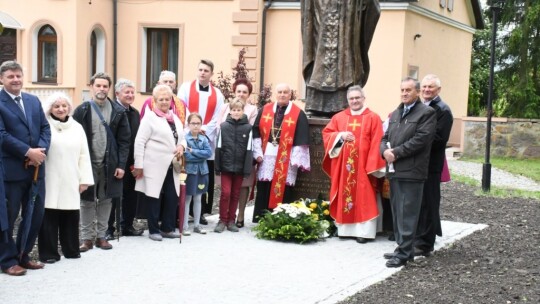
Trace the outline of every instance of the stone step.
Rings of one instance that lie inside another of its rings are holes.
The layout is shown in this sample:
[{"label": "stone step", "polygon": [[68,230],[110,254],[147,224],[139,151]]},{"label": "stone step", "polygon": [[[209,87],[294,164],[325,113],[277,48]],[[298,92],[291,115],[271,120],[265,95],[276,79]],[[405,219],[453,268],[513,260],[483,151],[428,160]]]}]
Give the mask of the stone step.
[{"label": "stone step", "polygon": [[455,160],[460,158],[462,156],[462,152],[460,148],[454,147],[450,147],[445,150],[445,151],[447,159],[451,160]]}]

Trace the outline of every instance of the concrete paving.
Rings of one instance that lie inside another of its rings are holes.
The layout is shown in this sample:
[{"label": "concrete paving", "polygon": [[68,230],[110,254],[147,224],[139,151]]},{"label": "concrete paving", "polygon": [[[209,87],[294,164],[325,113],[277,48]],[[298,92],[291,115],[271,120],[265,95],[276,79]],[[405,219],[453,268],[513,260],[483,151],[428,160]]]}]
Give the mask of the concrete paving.
[{"label": "concrete paving", "polygon": [[[113,240],[114,249],[106,251],[96,248],[82,254],[82,258],[77,260],[64,259],[41,270],[29,270],[25,276],[15,277],[0,274],[0,302],[9,304],[28,303],[54,304],[65,303],[216,303],[230,304],[255,303],[335,303],[385,278],[400,270],[386,268],[383,253],[392,251],[396,244],[381,236],[374,242],[361,245],[352,240],[342,240],[334,238],[308,245],[291,244],[257,239],[250,229],[254,224],[248,223],[239,233],[225,232],[220,234],[209,231],[207,235],[194,235],[183,237],[182,244],[176,239],[165,239],[161,242],[152,241],[147,236],[147,230],[144,237],[124,237],[118,242]],[[465,236],[487,226],[480,224],[471,224],[443,221],[444,237],[437,239],[436,251]],[[212,230],[218,219],[215,215],[207,218],[210,223],[207,230]],[[251,214],[249,208],[245,214]]]}]

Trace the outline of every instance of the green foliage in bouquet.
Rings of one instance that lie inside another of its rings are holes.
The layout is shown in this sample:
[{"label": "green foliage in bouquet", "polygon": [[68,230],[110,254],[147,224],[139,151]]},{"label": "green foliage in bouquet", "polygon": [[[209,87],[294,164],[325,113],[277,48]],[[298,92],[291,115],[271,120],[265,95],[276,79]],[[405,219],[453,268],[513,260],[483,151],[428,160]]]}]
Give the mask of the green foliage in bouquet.
[{"label": "green foliage in bouquet", "polygon": [[[316,241],[322,237],[327,236],[327,232],[332,223],[324,219],[324,207],[321,199],[321,207],[320,211],[322,215],[318,215],[319,209],[312,210],[304,203],[308,200],[303,199],[289,204],[279,204],[271,213],[269,212],[260,218],[257,226],[253,228],[258,238],[264,239],[298,243],[303,244],[303,243]],[[309,200],[310,204],[313,201]]]},{"label": "green foliage in bouquet", "polygon": [[300,199],[310,210],[314,219],[328,225],[326,232],[329,236],[335,236],[337,231],[333,218],[330,215],[329,206],[329,201],[323,200],[321,195],[316,199]]}]

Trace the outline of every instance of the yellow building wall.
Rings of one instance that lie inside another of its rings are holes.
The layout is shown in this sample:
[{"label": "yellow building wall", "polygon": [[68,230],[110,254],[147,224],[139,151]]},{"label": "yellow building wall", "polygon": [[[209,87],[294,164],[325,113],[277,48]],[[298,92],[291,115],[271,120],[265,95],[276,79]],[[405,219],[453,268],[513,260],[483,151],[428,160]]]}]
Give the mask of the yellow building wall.
[{"label": "yellow building wall", "polygon": [[439,0],[420,0],[416,3],[412,3],[415,5],[420,6],[438,14],[447,17],[464,24],[474,24],[474,19],[471,7],[470,0],[454,0],[454,5],[452,11],[448,10],[448,6],[442,8],[439,3]]},{"label": "yellow building wall", "polygon": [[[17,50],[17,60],[23,67],[24,71],[24,88],[51,88],[51,85],[40,84],[33,80],[33,74],[37,74],[37,66],[34,62],[33,57],[37,50],[37,46],[34,47],[34,32],[38,31],[40,27],[46,24],[50,24],[56,31],[58,39],[58,71],[57,78],[59,87],[75,87],[73,68],[72,70],[67,62],[73,62],[75,54],[71,52],[72,48],[69,44],[72,38],[76,36],[76,30],[75,25],[76,19],[74,14],[65,14],[66,8],[72,11],[76,3],[73,1],[68,2],[52,1],[26,0],[24,5],[16,5],[9,1],[0,1],[0,10],[7,12],[19,22],[24,28],[18,31]],[[39,12],[39,15],[27,13],[30,6],[34,12]]]},{"label": "yellow building wall", "polygon": [[[442,86],[441,97],[451,106],[455,120],[450,143],[459,146],[459,136],[461,125],[461,118],[467,115],[468,87],[469,83],[472,36],[471,31],[444,23],[411,10],[383,10],[375,34],[369,53],[371,66],[369,79],[365,89],[367,97],[366,101],[369,107],[384,119],[400,104],[400,80],[407,75],[411,66],[417,68],[420,81],[427,74],[436,74],[441,78]],[[265,74],[265,83],[288,82],[293,89],[298,90],[300,99],[304,96],[304,82],[301,74],[302,58],[301,32],[295,29],[300,29],[300,9],[271,9],[268,14]],[[463,26],[469,25],[471,21],[466,13],[465,1],[455,1],[454,12],[448,12],[445,8],[443,13],[452,17],[454,13],[465,22]],[[437,12],[440,10],[438,1],[432,0]],[[416,34],[422,36],[415,39]]]},{"label": "yellow building wall", "polygon": [[394,110],[400,101],[399,88],[399,84],[405,73],[402,68],[404,52],[404,25],[406,20],[404,11],[385,11],[380,17],[369,52],[370,64],[370,73],[368,81],[365,87],[366,101],[369,108],[379,114],[384,120],[390,112]]},{"label": "yellow building wall", "polygon": [[304,94],[304,81],[302,75],[302,47],[300,10],[296,9],[270,9],[267,16],[266,51],[264,72],[265,76],[264,81],[265,84],[272,84],[273,90],[278,83],[286,83],[290,85],[292,89],[298,92],[299,98],[303,98]]},{"label": "yellow building wall", "polygon": [[[411,66],[417,67],[419,79],[429,73],[435,73],[441,77],[443,88],[441,95],[451,106],[456,120],[466,115],[472,36],[474,21],[469,0],[455,0],[453,12],[440,7],[438,0],[421,0],[417,2],[394,4],[392,9],[381,4],[383,9],[369,53],[371,66],[370,76],[365,89],[369,107],[382,117],[386,117],[400,102],[399,85],[400,79],[406,76]],[[239,49],[244,46],[248,47],[246,62],[254,82],[254,94],[258,93],[261,58],[262,20],[264,0],[184,0],[179,1],[118,1],[118,28],[117,77],[131,79],[136,85],[138,93],[142,90],[144,81],[142,64],[144,60],[143,29],[147,27],[168,27],[179,28],[179,65],[177,75],[179,83],[195,79],[197,64],[203,57],[215,62],[215,81],[219,71],[231,75],[231,65],[236,62]],[[105,71],[113,75],[113,1],[107,0],[80,1],[76,0],[25,0],[23,5],[8,5],[6,1],[0,1],[0,10],[7,12],[23,24],[24,29],[18,32],[18,59],[25,68],[25,87],[34,93],[44,95],[55,90],[64,90],[73,96],[76,104],[88,93],[90,51],[89,47],[91,31],[96,27],[102,29],[105,37]],[[299,99],[304,97],[304,82],[301,74],[302,60],[301,26],[299,5],[275,2],[267,12],[267,20],[264,83],[276,85],[282,82],[289,83],[298,93]],[[58,86],[32,83],[33,65],[32,30],[46,23],[53,25],[58,32]],[[135,106],[139,107],[149,95],[137,93]],[[456,28],[455,21],[462,24]],[[414,39],[416,33],[422,36]]]},{"label": "yellow building wall", "polygon": [[[119,43],[118,54],[118,77],[130,79],[135,83],[137,92],[141,90],[143,84],[141,67],[142,55],[142,39],[144,27],[180,28],[179,51],[179,68],[176,72],[179,84],[195,79],[198,65],[200,59],[211,59],[214,63],[214,80],[217,79],[217,72],[222,71],[226,74],[231,74],[231,59],[236,58],[238,53],[232,46],[231,37],[234,33],[238,33],[238,26],[233,23],[232,18],[233,12],[238,11],[238,2],[234,1],[156,1],[138,3],[134,2],[119,2],[119,22],[122,26],[118,30]],[[136,97],[135,106],[140,107],[148,95],[138,93]],[[141,15],[140,11],[149,12]]]},{"label": "yellow building wall", "polygon": [[[70,61],[76,71],[77,84],[74,97],[75,104],[80,104],[83,100],[83,96],[88,100],[89,92],[89,83],[91,75],[89,63],[90,61],[90,39],[93,29],[97,27],[102,29],[105,37],[105,67],[104,72],[107,72],[112,78],[113,60],[113,26],[113,10],[112,1],[96,0],[91,4],[87,1],[76,1],[77,4],[75,9],[76,21],[76,26],[75,33],[70,42],[71,43],[68,47],[76,50],[76,56],[74,61]],[[114,97],[113,88],[108,95],[112,98]]]},{"label": "yellow building wall", "polygon": [[[471,33],[455,27],[451,27],[436,20],[410,12],[407,16],[407,20],[405,28],[403,73],[406,74],[409,65],[417,66],[420,80],[427,74],[437,74],[442,82],[441,98],[450,106],[455,120],[449,141],[450,145],[459,145],[460,141],[461,119],[467,116],[467,107],[470,71],[471,46],[473,37]],[[416,34],[423,36],[414,40]]]}]

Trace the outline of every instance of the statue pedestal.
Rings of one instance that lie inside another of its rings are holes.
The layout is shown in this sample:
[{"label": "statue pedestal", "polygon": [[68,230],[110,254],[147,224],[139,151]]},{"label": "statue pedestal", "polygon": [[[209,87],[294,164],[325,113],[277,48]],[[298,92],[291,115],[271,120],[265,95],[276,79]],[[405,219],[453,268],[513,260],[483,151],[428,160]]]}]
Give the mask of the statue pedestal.
[{"label": "statue pedestal", "polygon": [[316,199],[321,194],[323,199],[328,200],[330,185],[330,179],[322,169],[322,162],[325,154],[322,136],[322,129],[329,123],[330,119],[326,118],[308,118],[309,123],[310,143],[310,155],[311,171],[307,172],[298,171],[296,182],[293,193],[294,199],[307,198]]}]

